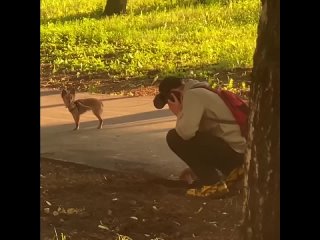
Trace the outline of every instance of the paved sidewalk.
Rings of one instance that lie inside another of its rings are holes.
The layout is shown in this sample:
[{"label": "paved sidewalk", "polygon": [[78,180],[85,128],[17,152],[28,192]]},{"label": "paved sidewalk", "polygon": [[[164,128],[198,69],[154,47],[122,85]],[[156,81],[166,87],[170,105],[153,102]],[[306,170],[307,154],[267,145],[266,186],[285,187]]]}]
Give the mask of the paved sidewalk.
[{"label": "paved sidewalk", "polygon": [[175,126],[175,118],[167,108],[160,110],[155,109],[152,102],[153,97],[118,97],[103,95],[84,93],[77,93],[75,98],[95,97],[103,100],[104,106],[104,111],[103,116],[104,122],[104,126],[102,130],[95,129],[98,125],[98,121],[92,113],[88,112],[82,115],[80,119],[80,130],[76,131],[72,131],[74,124],[72,116],[64,106],[59,91],[47,89],[41,89],[41,155],[45,157],[83,164],[96,167],[122,171],[123,170],[130,171],[138,169],[157,176],[167,177],[172,174],[177,175],[186,165],[176,156],[171,152],[166,143],[165,139],[167,131]]}]

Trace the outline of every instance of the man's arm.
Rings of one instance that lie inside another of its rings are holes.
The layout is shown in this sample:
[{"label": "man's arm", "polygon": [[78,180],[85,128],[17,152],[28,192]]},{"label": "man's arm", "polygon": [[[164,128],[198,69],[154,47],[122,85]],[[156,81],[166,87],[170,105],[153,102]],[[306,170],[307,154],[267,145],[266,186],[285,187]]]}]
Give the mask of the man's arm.
[{"label": "man's arm", "polygon": [[202,118],[204,111],[204,106],[199,100],[197,96],[194,91],[190,90],[184,94],[183,99],[183,107],[181,112],[177,115],[176,130],[180,137],[184,139],[184,140],[188,140],[195,136],[195,135],[199,128],[200,122]]}]

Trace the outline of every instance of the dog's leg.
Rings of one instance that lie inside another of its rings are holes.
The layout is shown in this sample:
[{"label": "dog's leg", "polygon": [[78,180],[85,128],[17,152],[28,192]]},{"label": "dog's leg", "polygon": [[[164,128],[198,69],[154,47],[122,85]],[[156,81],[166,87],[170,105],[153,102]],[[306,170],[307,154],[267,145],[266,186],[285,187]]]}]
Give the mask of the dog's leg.
[{"label": "dog's leg", "polygon": [[80,115],[76,113],[75,113],[73,114],[72,115],[74,119],[75,123],[75,125],[76,125],[74,129],[73,128],[74,131],[79,130],[79,127]]},{"label": "dog's leg", "polygon": [[94,115],[98,118],[99,122],[99,124],[97,128],[98,129],[102,129],[103,121],[100,115],[102,114],[99,112],[100,113],[96,112],[93,111]]}]

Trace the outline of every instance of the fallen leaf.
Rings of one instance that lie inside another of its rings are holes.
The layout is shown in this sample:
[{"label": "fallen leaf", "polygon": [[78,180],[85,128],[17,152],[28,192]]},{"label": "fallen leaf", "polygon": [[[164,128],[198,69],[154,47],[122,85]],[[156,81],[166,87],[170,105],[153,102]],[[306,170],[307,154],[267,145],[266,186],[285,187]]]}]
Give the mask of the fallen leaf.
[{"label": "fallen leaf", "polygon": [[50,212],[50,208],[44,208],[44,213],[49,214]]},{"label": "fallen leaf", "polygon": [[67,214],[71,215],[72,214],[77,213],[77,210],[73,208],[68,208],[67,210]]},{"label": "fallen leaf", "polygon": [[99,228],[106,230],[111,230],[106,226],[102,225],[98,225],[98,229]]},{"label": "fallen leaf", "polygon": [[59,214],[59,212],[55,211],[53,211],[53,216],[58,216]]},{"label": "fallen leaf", "polygon": [[153,85],[158,79],[158,75],[156,76],[155,77],[152,82],[151,85]]},{"label": "fallen leaf", "polygon": [[138,220],[138,218],[134,216],[129,217],[134,220]]},{"label": "fallen leaf", "polygon": [[48,204],[46,205],[52,206],[52,204],[48,201],[44,201]]},{"label": "fallen leaf", "polygon": [[201,207],[194,213],[196,214],[200,213],[203,209],[203,207]]},{"label": "fallen leaf", "polygon": [[218,222],[214,221],[210,221],[212,222],[207,222],[211,224],[216,224]]},{"label": "fallen leaf", "polygon": [[215,227],[217,227],[217,222],[213,221],[211,222],[207,222],[210,224]]},{"label": "fallen leaf", "polygon": [[63,208],[58,212],[65,214],[67,213],[65,209]]},{"label": "fallen leaf", "polygon": [[181,224],[179,222],[175,221],[173,221],[176,225],[181,226]]},{"label": "fallen leaf", "polygon": [[118,234],[117,240],[131,240],[133,239],[127,236]]}]

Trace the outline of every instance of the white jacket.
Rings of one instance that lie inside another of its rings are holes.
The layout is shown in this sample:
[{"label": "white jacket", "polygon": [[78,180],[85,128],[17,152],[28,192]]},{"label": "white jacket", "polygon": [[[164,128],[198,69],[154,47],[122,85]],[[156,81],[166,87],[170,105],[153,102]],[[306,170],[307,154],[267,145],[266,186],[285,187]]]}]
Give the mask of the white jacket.
[{"label": "white jacket", "polygon": [[215,122],[214,119],[222,119],[236,121],[229,109],[220,97],[216,94],[206,89],[198,88],[193,87],[208,86],[207,82],[200,82],[196,80],[185,80],[185,84],[183,92],[182,111],[177,115],[176,129],[177,133],[185,140],[188,140],[195,136],[197,131],[201,132],[208,131],[212,133],[213,135],[221,138],[228,143],[231,148],[240,153],[244,153],[246,146],[246,139],[241,134],[240,128],[238,124],[228,124]]}]

